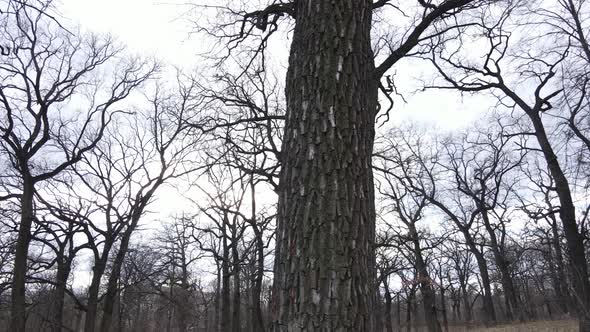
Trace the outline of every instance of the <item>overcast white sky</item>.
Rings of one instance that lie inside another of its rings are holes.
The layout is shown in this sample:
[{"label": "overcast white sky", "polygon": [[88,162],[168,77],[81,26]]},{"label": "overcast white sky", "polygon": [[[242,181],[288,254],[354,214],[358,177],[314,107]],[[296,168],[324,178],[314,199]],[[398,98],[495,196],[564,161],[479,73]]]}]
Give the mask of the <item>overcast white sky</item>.
[{"label": "overcast white sky", "polygon": [[70,19],[72,24],[78,24],[84,29],[96,32],[110,33],[115,36],[130,49],[150,55],[155,55],[167,62],[179,65],[189,63],[194,57],[194,45],[188,45],[188,26],[185,21],[181,20],[183,10],[186,10],[185,1],[179,0],[172,0],[164,2],[155,2],[148,0],[61,0],[60,10],[65,19]]},{"label": "overcast white sky", "polygon": [[[189,68],[199,64],[197,54],[203,51],[207,45],[199,41],[199,35],[189,35],[191,28],[185,14],[188,9],[187,4],[192,0],[168,0],[162,1],[140,0],[62,0],[60,7],[64,17],[70,20],[72,24],[78,24],[85,30],[110,33],[115,36],[132,51],[144,54],[156,56],[166,63]],[[453,129],[467,124],[477,118],[478,112],[462,104],[456,93],[431,92],[414,95],[406,94],[407,105],[397,103],[393,116],[394,122],[406,119],[421,121],[444,128]],[[423,66],[416,63],[400,63],[395,69],[398,79],[405,81],[425,74]],[[406,83],[405,90],[411,90]]]}]

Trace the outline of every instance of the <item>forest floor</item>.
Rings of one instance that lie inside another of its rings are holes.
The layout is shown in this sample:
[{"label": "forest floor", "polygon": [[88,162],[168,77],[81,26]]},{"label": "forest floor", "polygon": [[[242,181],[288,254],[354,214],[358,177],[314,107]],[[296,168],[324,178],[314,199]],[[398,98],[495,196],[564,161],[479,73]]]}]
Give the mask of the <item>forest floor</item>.
[{"label": "forest floor", "polygon": [[484,327],[462,326],[449,326],[449,332],[578,332],[577,321],[569,319],[571,320],[553,320],[539,321],[515,324],[498,325],[498,326],[488,328]]}]

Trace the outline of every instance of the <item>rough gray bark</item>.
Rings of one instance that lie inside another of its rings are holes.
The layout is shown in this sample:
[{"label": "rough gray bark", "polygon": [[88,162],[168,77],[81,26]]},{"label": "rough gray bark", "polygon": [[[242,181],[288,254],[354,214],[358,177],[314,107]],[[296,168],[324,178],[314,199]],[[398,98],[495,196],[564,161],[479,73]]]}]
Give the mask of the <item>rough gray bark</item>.
[{"label": "rough gray bark", "polygon": [[269,22],[276,23],[280,15],[288,14],[296,19],[290,54],[286,88],[287,111],[281,154],[281,166],[277,220],[277,244],[275,258],[273,294],[271,302],[273,331],[333,330],[372,331],[374,327],[375,280],[373,247],[375,228],[374,190],[371,160],[374,136],[374,119],[377,109],[377,93],[380,78],[419,43],[431,37],[423,36],[430,26],[473,6],[474,0],[448,0],[437,6],[420,1],[423,10],[421,20],[400,39],[400,44],[376,69],[371,46],[372,10],[388,5],[389,0],[350,0],[330,1],[301,0],[290,2],[274,3],[264,10],[245,14],[240,36],[249,33],[244,27],[245,23],[254,21],[257,28],[265,30]]},{"label": "rough gray bark", "polygon": [[374,258],[373,249],[375,216],[373,178],[371,168],[371,158],[374,136],[374,119],[377,103],[377,81],[373,78],[374,64],[370,39],[372,2],[367,0],[349,0],[336,2],[307,0],[295,2],[297,16],[290,56],[286,87],[287,115],[282,152],[278,213],[278,222],[275,275],[272,301],[273,331],[373,331],[374,287]]}]

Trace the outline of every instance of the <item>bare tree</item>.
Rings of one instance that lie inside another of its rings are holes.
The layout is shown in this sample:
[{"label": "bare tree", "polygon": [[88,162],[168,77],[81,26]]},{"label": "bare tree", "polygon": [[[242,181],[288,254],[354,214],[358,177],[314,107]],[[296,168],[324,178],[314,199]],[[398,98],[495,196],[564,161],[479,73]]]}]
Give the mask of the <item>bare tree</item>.
[{"label": "bare tree", "polygon": [[221,332],[238,331],[242,329],[241,312],[241,304],[242,266],[246,260],[248,253],[247,248],[241,247],[249,224],[248,218],[243,212],[243,206],[246,202],[247,184],[242,177],[233,173],[231,167],[212,167],[208,171],[210,181],[215,191],[210,192],[202,188],[209,200],[207,205],[201,204],[199,209],[209,222],[200,222],[194,225],[194,232],[201,235],[194,236],[203,251],[214,258],[217,265],[217,278],[218,282],[217,291],[217,306],[220,316],[217,322],[217,329]]},{"label": "bare tree", "polygon": [[[197,243],[193,237],[193,224],[189,217],[183,216],[174,217],[172,221],[164,225],[164,228],[158,238],[163,254],[165,258],[163,264],[168,268],[167,277],[165,282],[169,288],[169,293],[162,292],[162,295],[166,297],[171,305],[169,308],[169,321],[173,318],[181,332],[186,332],[190,327],[195,325],[193,318],[197,309],[194,304],[195,293],[196,289],[193,281],[195,264],[203,258],[203,254],[199,249]],[[170,321],[168,325],[172,325]]]},{"label": "bare tree", "polygon": [[[113,247],[118,243],[117,250],[111,267],[105,294],[103,299],[104,304],[100,331],[110,331],[114,300],[118,291],[117,285],[122,266],[133,235],[150,205],[156,197],[156,191],[166,183],[196,171],[205,166],[194,157],[200,134],[186,126],[187,117],[198,116],[199,99],[195,92],[193,83],[179,82],[177,87],[169,92],[158,85],[147,109],[108,131],[108,140],[98,145],[96,149],[83,160],[83,166],[76,170],[79,179],[95,198],[91,198],[90,202],[98,207],[103,222],[98,223],[88,219],[85,230],[94,255],[93,279],[89,291],[89,300],[85,326],[85,331],[94,331],[100,283]],[[96,236],[102,239],[97,242]]]},{"label": "bare tree", "polygon": [[8,8],[12,15],[2,15],[2,38],[19,47],[18,53],[9,57],[0,64],[0,102],[4,110],[0,126],[1,148],[10,160],[11,172],[15,178],[14,189],[2,198],[16,197],[19,201],[21,214],[12,282],[12,310],[11,331],[24,331],[26,314],[25,287],[27,268],[27,253],[31,239],[30,232],[35,215],[33,203],[35,190],[38,184],[55,176],[77,162],[100,141],[106,127],[112,118],[114,105],[124,99],[154,72],[155,67],[139,60],[123,61],[112,77],[96,84],[94,73],[99,69],[115,63],[121,51],[109,38],[83,37],[65,30],[46,13],[52,10],[51,1],[39,1],[33,6],[27,2],[11,1]]},{"label": "bare tree", "polygon": [[[572,187],[568,178],[567,171],[548,130],[547,116],[554,107],[554,103],[563,90],[554,84],[561,65],[567,58],[570,45],[558,42],[550,44],[547,48],[541,49],[542,53],[522,51],[512,46],[511,29],[518,29],[518,21],[515,25],[511,19],[519,3],[511,3],[506,5],[499,15],[490,15],[486,13],[478,27],[489,46],[482,60],[476,61],[472,59],[466,60],[461,52],[453,54],[452,50],[435,49],[432,53],[431,61],[438,70],[445,82],[436,87],[455,89],[464,92],[492,91],[497,96],[501,106],[520,111],[530,122],[532,129],[520,134],[533,137],[537,144],[528,148],[535,150],[543,156],[554,183],[560,206],[559,213],[567,244],[570,269],[574,272],[573,286],[578,300],[578,314],[580,318],[580,331],[590,331],[590,282],[588,278],[588,267],[583,239],[576,218],[576,208],[572,196]],[[506,68],[508,60],[514,60],[517,67],[512,68],[522,75],[515,79],[508,75]],[[542,37],[537,36],[534,41],[541,46]],[[525,90],[517,88],[517,84],[521,86],[531,86]],[[554,36],[548,34],[548,41],[552,41]]]},{"label": "bare tree", "polygon": [[[89,247],[87,242],[76,243],[74,238],[82,232],[82,224],[93,212],[93,208],[76,201],[76,197],[68,195],[72,188],[65,192],[59,190],[59,185],[64,185],[62,182],[51,187],[54,197],[37,193],[37,200],[43,205],[39,210],[40,217],[35,218],[39,229],[32,234],[33,240],[42,243],[53,251],[54,261],[48,264],[56,266],[55,278],[47,281],[54,285],[53,294],[50,300],[48,316],[48,330],[57,332],[62,331],[65,326],[63,316],[66,294],[73,295],[72,291],[68,289],[67,283],[73,267],[74,260],[80,251]],[[78,301],[75,296],[71,296],[74,301]]]},{"label": "bare tree", "polygon": [[553,180],[545,166],[536,158],[531,158],[528,163],[521,166],[522,172],[526,177],[529,183],[528,190],[521,190],[516,193],[520,202],[519,208],[522,209],[531,220],[535,221],[536,225],[533,229],[540,231],[542,241],[549,246],[548,250],[543,253],[549,266],[551,280],[553,289],[559,305],[559,310],[567,314],[570,310],[575,311],[575,304],[571,302],[569,287],[569,279],[566,273],[566,267],[564,264],[564,258],[562,241],[563,235],[557,216],[559,212],[558,199]]},{"label": "bare tree", "polygon": [[482,281],[484,322],[487,324],[492,323],[496,320],[496,314],[492,297],[491,282],[487,260],[482,249],[480,237],[475,226],[477,219],[481,212],[481,207],[477,207],[469,200],[460,199],[462,194],[454,189],[453,185],[449,186],[444,184],[445,173],[440,163],[442,156],[441,144],[436,140],[420,134],[417,130],[411,128],[407,130],[399,130],[389,134],[390,138],[386,140],[386,150],[389,154],[379,153],[378,157],[394,164],[399,165],[401,172],[393,175],[404,187],[424,197],[449,220],[464,238],[465,243],[476,259]]},{"label": "bare tree", "polygon": [[476,129],[474,134],[464,135],[455,142],[445,142],[445,151],[446,157],[442,163],[454,179],[457,190],[472,201],[478,212],[489,239],[489,246],[494,256],[495,263],[500,273],[506,304],[506,319],[512,320],[516,317],[523,318],[518,297],[509,266],[510,262],[505,252],[505,246],[507,234],[506,225],[510,218],[508,214],[513,186],[517,184],[514,172],[524,159],[525,154],[515,152],[510,137],[501,126],[497,129],[493,127],[484,130]]},{"label": "bare tree", "polygon": [[[385,239],[379,241],[380,246],[392,241],[386,238],[393,235],[393,241],[397,243],[398,252],[406,256],[416,270],[416,282],[419,286],[422,297],[424,316],[428,331],[433,332],[441,331],[441,327],[437,316],[436,299],[434,286],[428,270],[428,263],[426,259],[426,252],[436,247],[438,241],[425,229],[419,229],[418,222],[423,219],[425,209],[429,202],[427,197],[404,186],[403,182],[398,181],[397,177],[407,174],[410,164],[394,164],[390,162],[394,158],[380,158],[383,164],[374,167],[380,170],[377,187],[384,200],[382,204],[384,210],[380,212],[381,219],[391,215],[402,223],[398,225],[390,221],[386,223],[389,232],[384,233]],[[387,154],[377,152],[381,157]],[[436,241],[431,243],[431,239]]]}]

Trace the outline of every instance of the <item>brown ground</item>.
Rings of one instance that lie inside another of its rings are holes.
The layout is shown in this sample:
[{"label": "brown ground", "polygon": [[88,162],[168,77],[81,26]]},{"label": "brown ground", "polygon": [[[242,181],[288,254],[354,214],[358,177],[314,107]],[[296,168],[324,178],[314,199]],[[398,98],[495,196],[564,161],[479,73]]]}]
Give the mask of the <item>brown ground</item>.
[{"label": "brown ground", "polygon": [[578,332],[577,323],[575,320],[557,320],[555,321],[538,321],[519,324],[499,325],[491,328],[479,327],[449,326],[449,332]]}]

